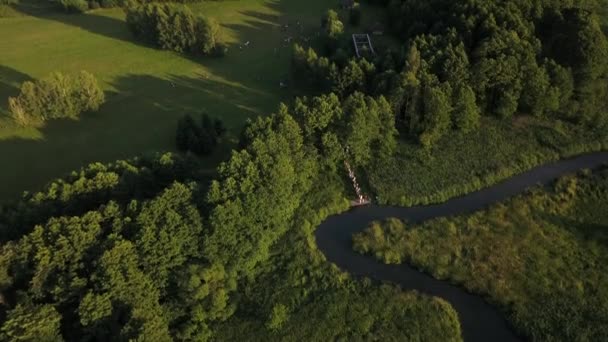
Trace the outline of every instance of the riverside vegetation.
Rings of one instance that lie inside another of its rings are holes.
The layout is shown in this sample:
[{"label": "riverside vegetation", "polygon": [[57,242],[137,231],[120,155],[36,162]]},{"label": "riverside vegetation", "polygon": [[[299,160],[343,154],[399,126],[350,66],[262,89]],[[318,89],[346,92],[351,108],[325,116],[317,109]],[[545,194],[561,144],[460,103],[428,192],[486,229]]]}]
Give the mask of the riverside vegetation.
[{"label": "riverside vegetation", "polygon": [[535,188],[528,193],[476,213],[432,220],[421,224],[411,224],[395,219],[374,223],[365,231],[353,236],[354,250],[372,255],[386,263],[396,264],[406,262],[432,274],[437,279],[446,279],[464,286],[471,292],[482,294],[502,309],[520,333],[534,340],[582,340],[595,341],[608,339],[608,314],[608,281],[606,277],[608,256],[608,233],[605,228],[608,223],[608,166],[595,171],[587,171],[561,178],[548,188]]},{"label": "riverside vegetation", "polygon": [[[199,159],[175,156],[170,154],[109,165],[94,164],[2,210],[2,251],[0,259],[0,287],[5,303],[2,337],[9,340],[138,339],[158,341],[236,338],[245,332],[253,339],[386,339],[406,337],[427,340],[461,340],[456,312],[443,300],[411,293],[403,293],[391,286],[378,287],[367,281],[354,280],[327,264],[314,245],[312,234],[315,226],[328,215],[346,209],[349,205],[342,192],[342,182],[331,159],[326,159],[314,144],[314,139],[305,137],[286,106],[282,106],[277,114],[251,122],[243,135],[244,148],[219,167],[217,176],[211,177],[201,172]],[[366,102],[355,102],[351,106],[364,106]]]}]

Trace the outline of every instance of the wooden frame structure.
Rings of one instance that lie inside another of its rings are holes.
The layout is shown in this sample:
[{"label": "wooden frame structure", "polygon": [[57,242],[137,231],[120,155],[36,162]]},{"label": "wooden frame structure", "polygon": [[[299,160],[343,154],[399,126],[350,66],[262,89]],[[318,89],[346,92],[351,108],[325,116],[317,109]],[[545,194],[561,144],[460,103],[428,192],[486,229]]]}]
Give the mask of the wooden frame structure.
[{"label": "wooden frame structure", "polygon": [[368,48],[371,53],[375,55],[375,52],[373,48],[369,34],[353,34],[352,37],[356,52],[356,53],[358,57],[362,57],[361,52],[361,50]]}]

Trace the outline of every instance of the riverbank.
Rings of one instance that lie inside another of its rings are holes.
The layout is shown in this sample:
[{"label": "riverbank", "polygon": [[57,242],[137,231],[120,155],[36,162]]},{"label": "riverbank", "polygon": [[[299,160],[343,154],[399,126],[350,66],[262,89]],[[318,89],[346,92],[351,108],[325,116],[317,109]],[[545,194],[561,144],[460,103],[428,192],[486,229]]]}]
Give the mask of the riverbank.
[{"label": "riverbank", "polygon": [[356,253],[352,248],[352,235],[365,229],[370,222],[393,217],[411,222],[421,222],[435,218],[467,213],[484,208],[491,204],[502,201],[523,192],[530,187],[539,184],[545,184],[561,176],[581,169],[597,167],[608,161],[608,152],[597,152],[546,164],[510,178],[491,187],[437,205],[403,208],[405,207],[375,206],[357,207],[346,213],[328,218],[317,228],[315,235],[318,247],[328,260],[343,270],[358,276],[364,276],[379,280],[397,283],[405,290],[415,290],[447,300],[458,312],[465,341],[510,341],[518,339],[499,312],[480,297],[470,294],[461,288],[433,278],[407,265],[385,265],[371,258]]}]

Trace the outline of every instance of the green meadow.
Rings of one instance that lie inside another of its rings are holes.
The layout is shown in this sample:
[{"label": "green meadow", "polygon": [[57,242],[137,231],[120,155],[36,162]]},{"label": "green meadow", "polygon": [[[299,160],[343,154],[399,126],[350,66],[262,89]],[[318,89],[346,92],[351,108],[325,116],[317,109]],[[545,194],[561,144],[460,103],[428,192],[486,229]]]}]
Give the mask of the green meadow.
[{"label": "green meadow", "polygon": [[[178,118],[187,113],[195,115],[203,110],[215,117],[221,118],[229,129],[229,141],[233,142],[247,118],[274,111],[279,102],[291,99],[295,93],[291,88],[281,89],[278,83],[288,78],[291,48],[283,39],[290,36],[295,40],[314,36],[319,29],[320,18],[328,6],[324,0],[305,1],[289,0],[279,1],[249,0],[234,2],[208,2],[192,5],[193,10],[217,19],[223,26],[230,53],[224,58],[194,58],[145,46],[134,40],[124,21],[124,12],[119,9],[100,9],[81,15],[68,15],[46,8],[39,8],[27,2],[13,12],[21,14],[0,20],[0,150],[2,158],[0,200],[15,198],[23,191],[40,188],[48,181],[91,162],[106,162],[156,151],[173,150],[175,129]],[[54,71],[67,72],[91,71],[102,83],[108,99],[98,112],[82,114],[80,121],[57,121],[40,128],[16,128],[7,115],[7,97],[18,94],[18,87],[23,81],[42,77]],[[207,161],[211,169],[231,149],[229,142]],[[249,46],[240,48],[249,40]]]}]

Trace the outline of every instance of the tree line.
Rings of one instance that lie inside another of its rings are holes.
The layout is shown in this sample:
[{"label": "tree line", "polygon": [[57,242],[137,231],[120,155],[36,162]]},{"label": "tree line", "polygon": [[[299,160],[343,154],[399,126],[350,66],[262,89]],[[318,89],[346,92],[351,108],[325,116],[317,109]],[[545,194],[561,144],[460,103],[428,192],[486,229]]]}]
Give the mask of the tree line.
[{"label": "tree line", "polygon": [[591,1],[564,4],[558,1],[515,1],[505,5],[493,2],[470,0],[464,2],[401,0],[380,3],[386,5],[392,31],[402,42],[406,48],[396,51],[387,50],[369,60],[348,58],[354,54],[350,37],[342,37],[343,28],[335,13],[329,12],[324,18],[328,43],[323,54],[295,45],[293,59],[293,69],[297,77],[321,92],[332,91],[343,97],[355,91],[386,96],[394,111],[401,136],[415,138],[422,146],[430,147],[451,128],[467,132],[477,128],[481,115],[505,119],[520,115],[571,121],[582,125],[603,126],[608,124],[608,116],[605,111],[608,92],[608,42],[600,26],[597,14],[597,2]]},{"label": "tree line", "polygon": [[[0,209],[0,236],[4,242],[0,256],[0,292],[7,299],[6,319],[1,329],[4,339],[105,340],[109,339],[206,340],[212,338],[215,326],[233,316],[240,305],[238,288],[264,271],[273,247],[291,228],[308,194],[315,191],[322,173],[338,179],[344,157],[361,166],[378,157],[372,152],[377,148],[390,156],[396,132],[385,118],[393,116],[387,100],[356,93],[341,102],[336,95],[296,99],[294,106],[281,105],[275,114],[249,121],[241,135],[240,148],[218,167],[217,174],[212,182],[196,171],[201,168],[196,159],[168,155],[132,162],[124,161],[108,166],[94,164],[61,180],[51,183],[44,191],[27,195],[21,202]],[[268,324],[268,329],[279,330],[286,319],[284,309],[278,306]],[[203,115],[202,126],[215,132],[217,125]],[[444,329],[453,330],[452,320]]]}]

